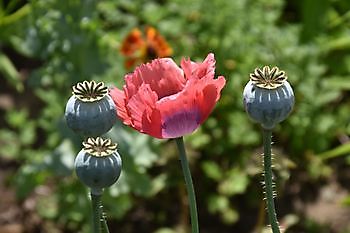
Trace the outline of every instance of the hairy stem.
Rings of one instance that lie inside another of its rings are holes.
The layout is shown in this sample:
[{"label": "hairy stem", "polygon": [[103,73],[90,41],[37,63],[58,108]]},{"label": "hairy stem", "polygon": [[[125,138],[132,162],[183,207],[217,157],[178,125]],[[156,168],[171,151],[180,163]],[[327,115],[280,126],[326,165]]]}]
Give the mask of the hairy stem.
[{"label": "hairy stem", "polygon": [[273,196],[274,196],[273,190],[273,186],[271,156],[271,142],[272,130],[263,129],[263,133],[264,155],[264,172],[265,190],[267,209],[269,221],[271,226],[272,230],[273,233],[278,233],[280,232],[279,225],[277,219],[274,202]]},{"label": "hairy stem", "polygon": [[187,191],[188,192],[189,202],[190,211],[191,219],[192,233],[199,233],[199,229],[198,218],[196,202],[195,194],[189,165],[187,158],[183,140],[183,136],[175,139],[179,153],[183,172]]},{"label": "hairy stem", "polygon": [[101,195],[96,195],[91,193],[92,210],[93,224],[93,233],[101,233],[101,218],[102,214],[101,207]]},{"label": "hairy stem", "polygon": [[101,223],[101,230],[102,228],[101,232],[104,233],[109,233],[109,229],[107,223],[106,217],[103,211],[103,207],[102,205],[100,206],[102,215],[100,219]]}]

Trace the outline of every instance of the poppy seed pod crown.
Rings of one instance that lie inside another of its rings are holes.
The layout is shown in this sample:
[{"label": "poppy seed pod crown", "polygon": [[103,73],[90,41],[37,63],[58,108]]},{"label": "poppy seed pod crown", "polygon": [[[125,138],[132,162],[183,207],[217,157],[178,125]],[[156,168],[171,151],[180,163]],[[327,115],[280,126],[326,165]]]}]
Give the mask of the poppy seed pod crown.
[{"label": "poppy seed pod crown", "polygon": [[244,88],[243,97],[243,101],[245,109],[249,116],[255,121],[261,124],[263,128],[268,129],[274,128],[276,124],[286,119],[290,112],[291,112],[294,105],[294,94],[292,88],[288,82],[285,72],[280,70],[276,67],[271,68],[265,65],[262,70],[258,68],[252,73],[250,75],[250,80]]},{"label": "poppy seed pod crown", "polygon": [[66,105],[65,116],[67,124],[73,131],[88,137],[95,137],[103,134],[110,130],[116,121],[116,107],[112,99],[108,94],[108,88],[104,86],[103,82],[96,83],[95,81],[84,81],[73,86],[72,96],[71,96]]},{"label": "poppy seed pod crown", "polygon": [[91,188],[91,192],[97,195],[102,194],[102,189],[110,186],[115,183],[118,179],[121,173],[122,163],[119,153],[117,151],[117,144],[112,143],[110,139],[104,139],[97,137],[96,139],[92,138],[88,138],[87,141],[83,142],[83,148],[78,154],[75,160],[75,167],[76,173],[80,180],[86,185]]}]

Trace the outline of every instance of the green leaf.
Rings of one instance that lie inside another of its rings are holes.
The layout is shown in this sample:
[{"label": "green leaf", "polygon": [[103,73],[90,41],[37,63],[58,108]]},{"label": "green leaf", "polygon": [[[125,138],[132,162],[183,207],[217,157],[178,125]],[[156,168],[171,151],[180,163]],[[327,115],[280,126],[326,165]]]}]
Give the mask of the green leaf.
[{"label": "green leaf", "polygon": [[16,88],[16,89],[18,92],[22,92],[24,89],[23,83],[22,83],[19,72],[17,71],[15,67],[11,61],[5,54],[1,53],[0,54],[0,71],[4,76],[9,83],[11,85]]},{"label": "green leaf", "polygon": [[159,229],[153,233],[178,233],[178,232],[172,229],[168,228],[163,228]]},{"label": "green leaf", "polygon": [[19,138],[21,142],[22,145],[26,146],[31,145],[35,142],[37,134],[36,133],[36,121],[27,121],[27,123],[20,129],[19,134]]},{"label": "green leaf", "polygon": [[17,173],[15,177],[16,192],[17,198],[22,199],[23,199],[29,195],[34,189],[38,185],[43,183],[47,177],[47,174],[43,172],[43,169],[41,165],[33,163],[34,164],[29,164],[21,166],[20,170]]},{"label": "green leaf", "polygon": [[9,125],[14,128],[19,129],[20,129],[26,125],[26,121],[28,120],[28,110],[26,109],[21,109],[19,110],[13,110],[6,113],[6,120]]},{"label": "green leaf", "polygon": [[232,224],[238,221],[239,219],[239,213],[234,209],[231,208],[223,212],[222,213],[222,217],[223,221],[227,224]]},{"label": "green leaf", "polygon": [[51,153],[46,155],[44,162],[45,165],[47,169],[55,174],[55,176],[71,176],[73,171],[74,165],[74,161],[75,155],[74,148],[72,144],[69,140],[65,140]]},{"label": "green leaf", "polygon": [[327,44],[323,45],[324,50],[328,52],[332,51],[336,51],[336,50],[340,51],[350,49],[350,39],[347,34],[342,37],[337,37],[327,42]]},{"label": "green leaf", "polygon": [[103,198],[103,202],[106,203],[112,203],[112,205],[105,206],[105,209],[108,214],[108,216],[112,216],[117,218],[121,218],[133,205],[131,196],[126,194],[122,195],[121,195],[116,198],[115,197],[111,200],[108,199],[111,197],[106,196]]},{"label": "green leaf", "polygon": [[25,5],[12,14],[0,17],[0,27],[7,26],[12,24],[20,20],[25,16],[29,14],[31,12],[31,8],[29,4],[25,4]]},{"label": "green leaf", "polygon": [[214,180],[218,181],[223,178],[222,168],[219,167],[217,163],[210,161],[204,161],[202,164],[202,168],[205,174],[210,178]]},{"label": "green leaf", "polygon": [[214,214],[218,213],[220,214],[223,221],[227,224],[231,224],[235,222],[239,219],[239,213],[234,209],[230,207],[230,203],[229,199],[225,196],[218,195],[214,195],[209,198],[208,202],[208,206],[209,212]]},{"label": "green leaf", "polygon": [[215,213],[220,212],[229,208],[230,203],[227,197],[226,196],[218,195],[213,195],[209,197],[208,204],[208,208],[211,213]]},{"label": "green leaf", "polygon": [[164,189],[166,187],[167,183],[168,175],[166,174],[160,174],[160,175],[152,179],[152,187],[151,194],[152,196],[158,193]]},{"label": "green leaf", "polygon": [[350,76],[334,76],[323,80],[322,81],[323,86],[330,89],[340,90],[344,90],[345,91],[350,90]]},{"label": "green leaf", "polygon": [[5,129],[1,129],[3,130],[0,130],[0,145],[1,143],[0,150],[0,155],[6,158],[16,159],[20,159],[22,155],[21,154],[21,147],[20,143],[18,139],[18,135],[14,132],[10,130]]},{"label": "green leaf", "polygon": [[312,39],[321,33],[325,28],[326,24],[326,20],[324,16],[325,16],[328,9],[329,9],[329,5],[330,1],[328,0],[320,0],[316,1],[312,0],[303,0],[302,2],[301,0],[302,7],[302,11],[303,29],[302,38],[304,41],[308,41]]},{"label": "green leaf", "polygon": [[47,196],[42,196],[39,198],[38,198],[36,207],[37,211],[40,215],[41,216],[45,218],[52,219],[56,218],[59,212],[58,204],[59,206],[57,195],[52,194]]},{"label": "green leaf", "polygon": [[232,168],[228,173],[224,180],[220,183],[218,189],[219,193],[230,196],[243,193],[246,189],[248,184],[249,184],[249,180],[247,174],[237,168]]},{"label": "green leaf", "polygon": [[316,157],[321,158],[319,159],[325,160],[341,156],[348,155],[350,154],[350,143],[345,143],[347,144],[344,144],[332,149],[316,155]]},{"label": "green leaf", "polygon": [[341,202],[342,204],[346,206],[350,206],[350,196],[349,195],[345,197]]}]

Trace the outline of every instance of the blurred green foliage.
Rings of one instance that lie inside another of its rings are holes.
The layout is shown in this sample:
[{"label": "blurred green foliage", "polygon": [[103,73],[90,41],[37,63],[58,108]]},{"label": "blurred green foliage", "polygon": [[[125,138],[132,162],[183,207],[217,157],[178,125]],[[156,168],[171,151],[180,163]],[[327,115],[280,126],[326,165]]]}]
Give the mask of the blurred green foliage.
[{"label": "blurred green foliage", "polygon": [[[77,180],[72,170],[75,155],[80,149],[81,140],[66,127],[63,117],[65,104],[71,93],[71,86],[81,80],[102,80],[108,84],[121,87],[125,70],[119,48],[122,40],[132,28],[151,25],[157,28],[173,48],[175,61],[179,62],[182,56],[201,61],[209,52],[214,52],[217,62],[217,73],[226,77],[227,83],[219,103],[213,113],[200,129],[186,138],[198,199],[200,216],[205,219],[212,219],[221,226],[211,227],[202,220],[203,232],[215,232],[216,228],[222,232],[241,225],[240,232],[247,232],[254,227],[255,222],[245,215],[258,212],[262,198],[259,173],[261,169],[260,154],[261,137],[259,127],[247,118],[242,105],[242,91],[251,71],[266,64],[275,65],[286,71],[295,92],[296,102],[294,111],[288,119],[277,127],[274,134],[276,154],[276,175],[281,199],[283,200],[283,190],[298,171],[305,172],[308,180],[316,181],[337,173],[329,159],[339,157],[349,170],[350,148],[348,144],[350,132],[350,2],[345,0],[297,0],[241,0],[233,1],[221,0],[205,1],[183,0],[117,0],[74,0],[63,3],[58,0],[37,0],[25,1],[15,0],[10,2],[0,1],[0,73],[3,85],[0,98],[10,97],[12,105],[1,105],[0,157],[18,163],[18,172],[11,178],[19,199],[24,199],[43,185],[50,187],[51,193],[38,201],[37,211],[43,218],[54,222],[57,229],[67,229],[73,232],[88,232],[89,206],[87,190]],[[124,227],[122,232],[137,232],[135,223],[150,222],[149,231],[166,232],[181,232],[182,216],[187,214],[182,202],[184,197],[181,173],[173,141],[156,140],[137,133],[118,123],[108,135],[118,143],[123,160],[123,174],[118,183],[106,191],[104,201],[108,216]],[[323,232],[307,220],[300,225],[308,232]]]}]

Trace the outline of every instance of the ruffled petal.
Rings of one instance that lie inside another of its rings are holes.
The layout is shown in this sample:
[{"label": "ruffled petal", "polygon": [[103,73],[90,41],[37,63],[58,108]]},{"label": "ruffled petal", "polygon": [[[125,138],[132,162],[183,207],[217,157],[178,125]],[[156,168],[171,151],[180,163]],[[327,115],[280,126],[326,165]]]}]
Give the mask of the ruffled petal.
[{"label": "ruffled petal", "polygon": [[214,78],[215,72],[215,65],[216,61],[213,53],[209,53],[206,58],[202,63],[197,63],[193,62],[190,60],[182,59],[181,64],[182,69],[184,70],[185,76],[188,79],[193,79],[191,78],[200,79],[208,75]]},{"label": "ruffled petal", "polygon": [[141,132],[144,132],[143,125],[143,121],[144,123],[145,119],[151,120],[151,116],[157,100],[157,96],[155,92],[153,92],[148,84],[145,84],[141,85],[137,93],[130,98],[126,106],[131,118],[132,124],[131,126],[137,130]]},{"label": "ruffled petal", "polygon": [[140,66],[131,74],[127,75],[125,79],[128,92],[130,96],[134,95],[139,87],[143,84],[149,84],[151,89],[157,93],[159,99],[176,93],[182,90],[185,84],[185,81],[183,71],[176,65],[172,59],[168,58],[163,58],[159,59],[156,59],[149,63]]},{"label": "ruffled petal", "polygon": [[181,61],[181,68],[183,69],[184,73],[186,79],[191,79],[192,75],[192,69],[197,66],[197,63],[193,62],[189,59],[183,58]]},{"label": "ruffled petal", "polygon": [[126,97],[124,92],[116,88],[112,88],[109,90],[109,94],[113,100],[116,105],[117,109],[117,113],[118,117],[122,120],[123,123],[127,125],[131,125],[132,123],[131,118],[128,111],[126,107]]},{"label": "ruffled petal", "polygon": [[216,79],[213,79],[205,84],[204,83],[204,87],[201,91],[200,97],[198,99],[199,106],[201,114],[201,118],[200,123],[201,124],[208,118],[210,114],[213,110],[216,104],[220,98],[220,93],[226,82],[226,81],[223,76],[221,76]]},{"label": "ruffled petal", "polygon": [[128,74],[125,75],[124,79],[126,84],[124,86],[124,91],[126,95],[127,100],[137,93],[139,89],[143,82],[142,81],[139,77],[140,76],[135,75],[134,76],[135,72],[134,73]]},{"label": "ruffled petal", "polygon": [[148,113],[143,115],[142,122],[142,128],[141,132],[160,139],[164,137],[162,137],[161,122],[161,116],[159,110],[155,108],[151,108],[153,109],[148,109]]}]

